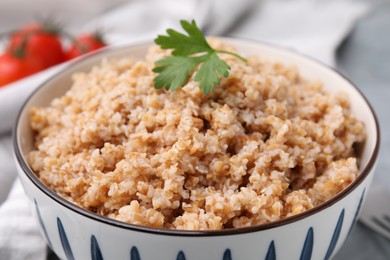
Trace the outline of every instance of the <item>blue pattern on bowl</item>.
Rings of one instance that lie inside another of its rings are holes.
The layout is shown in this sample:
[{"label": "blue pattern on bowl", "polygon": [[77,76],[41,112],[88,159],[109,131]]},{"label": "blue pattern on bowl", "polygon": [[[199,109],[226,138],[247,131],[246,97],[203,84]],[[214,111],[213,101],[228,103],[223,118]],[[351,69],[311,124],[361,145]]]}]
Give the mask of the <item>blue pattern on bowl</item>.
[{"label": "blue pattern on bowl", "polygon": [[226,249],[223,255],[223,260],[232,260],[231,254],[231,250],[230,249]]},{"label": "blue pattern on bowl", "polygon": [[136,246],[133,246],[130,251],[130,260],[141,260],[138,250]]},{"label": "blue pattern on bowl", "polygon": [[62,224],[61,220],[57,217],[57,222],[58,230],[62,246],[64,250],[67,260],[74,260],[74,258],[73,253],[68,240],[66,233]]},{"label": "blue pattern on bowl", "polygon": [[47,242],[48,242],[48,246],[52,249],[52,245],[50,240],[45,226],[43,222],[42,216],[41,216],[40,212],[36,199],[34,199],[34,201],[36,212],[38,219],[39,225],[40,223],[41,229],[42,229]]},{"label": "blue pattern on bowl", "polygon": [[276,254],[275,249],[274,240],[272,240],[269,246],[266,256],[265,260],[276,260]]},{"label": "blue pattern on bowl", "polygon": [[[327,260],[331,257],[336,247],[342,229],[345,213],[345,209],[343,209],[340,214],[327,251],[326,255],[324,259]],[[313,227],[310,227],[307,232],[303,247],[301,253],[300,260],[310,260],[312,255],[314,240],[314,232]],[[59,217],[57,217],[57,222],[58,230],[62,246],[66,256],[67,260],[74,260],[73,253],[63,225]],[[90,241],[91,259],[94,260],[104,260],[96,237],[92,234]],[[38,220],[45,236],[51,248],[51,243],[50,241],[38,207],[37,201],[34,199]],[[276,260],[276,252],[274,239],[272,240],[268,248],[265,260]],[[133,246],[130,251],[130,260],[141,260],[139,252],[136,246]],[[350,230],[355,222],[359,213],[365,192],[365,189],[361,196]],[[231,251],[228,247],[224,252],[222,260],[232,260]],[[185,254],[180,250],[175,260],[186,260]]]},{"label": "blue pattern on bowl", "polygon": [[185,255],[183,251],[179,251],[178,255],[177,256],[176,260],[186,260],[186,259]]},{"label": "blue pattern on bowl", "polygon": [[343,223],[344,217],[345,209],[343,209],[339,217],[333,234],[325,257],[326,260],[330,258],[337,244],[341,231]]},{"label": "blue pattern on bowl", "polygon": [[314,238],[314,232],[312,227],[310,227],[307,233],[303,247],[301,253],[300,260],[310,260],[311,258],[313,248]]},{"label": "blue pattern on bowl", "polygon": [[96,238],[93,234],[91,237],[91,259],[94,260],[103,260],[102,254],[98,243]]},{"label": "blue pattern on bowl", "polygon": [[359,203],[355,213],[354,218],[351,225],[349,230],[348,232],[348,236],[349,236],[353,228],[357,221],[357,219],[360,213],[361,207],[363,200],[365,192],[365,188],[362,193],[361,197],[359,201]]}]

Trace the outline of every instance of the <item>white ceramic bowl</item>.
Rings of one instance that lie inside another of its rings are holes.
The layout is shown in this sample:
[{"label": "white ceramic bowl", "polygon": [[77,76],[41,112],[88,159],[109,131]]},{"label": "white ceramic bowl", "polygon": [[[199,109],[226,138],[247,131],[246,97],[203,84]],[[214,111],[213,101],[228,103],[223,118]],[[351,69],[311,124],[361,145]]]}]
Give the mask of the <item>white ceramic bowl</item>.
[{"label": "white ceramic bowl", "polygon": [[14,134],[14,146],[19,175],[25,190],[30,199],[34,215],[48,244],[61,259],[114,259],[149,260],[154,259],[185,260],[208,260],[309,259],[328,259],[336,253],[347,237],[358,215],[368,187],[373,177],[379,146],[379,126],[373,111],[367,101],[352,83],[333,70],[313,60],[288,50],[256,42],[225,38],[224,41],[236,44],[239,53],[260,55],[267,59],[297,66],[302,77],[322,81],[328,91],[343,91],[349,94],[352,112],[365,123],[368,136],[361,153],[360,174],[356,181],[332,199],[319,206],[298,215],[268,224],[244,228],[215,231],[178,231],[137,226],[120,222],[89,212],[66,201],[42,184],[32,171],[26,160],[26,156],[33,147],[33,134],[29,124],[29,111],[32,106],[47,106],[53,98],[63,94],[71,86],[71,75],[78,71],[87,71],[94,65],[98,64],[102,58],[117,58],[129,55],[139,58],[143,57],[151,43],[111,48],[78,60],[47,81],[29,97],[20,112]]}]

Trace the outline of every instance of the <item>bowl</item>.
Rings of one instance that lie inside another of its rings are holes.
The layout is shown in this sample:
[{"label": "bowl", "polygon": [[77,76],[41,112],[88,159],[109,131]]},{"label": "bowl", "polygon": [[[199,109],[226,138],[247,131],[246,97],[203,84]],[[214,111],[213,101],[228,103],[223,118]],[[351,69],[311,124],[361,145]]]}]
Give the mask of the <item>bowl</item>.
[{"label": "bowl", "polygon": [[330,92],[343,91],[348,93],[353,114],[365,124],[368,136],[360,152],[360,174],[354,182],[330,200],[303,213],[277,221],[255,226],[214,231],[184,231],[153,228],[123,223],[88,211],[65,200],[41,183],[30,167],[26,159],[28,154],[33,148],[33,132],[29,125],[29,110],[34,106],[47,106],[52,99],[65,93],[71,84],[71,76],[74,72],[87,71],[93,66],[99,63],[102,58],[118,58],[128,55],[138,58],[142,58],[152,43],[143,43],[123,46],[111,47],[71,63],[60,72],[41,85],[27,100],[20,111],[14,131],[13,142],[19,177],[32,206],[33,215],[39,224],[42,235],[52,250],[62,259],[122,259],[141,260],[159,259],[180,260],[211,259],[215,260],[300,259],[329,259],[337,252],[348,236],[359,215],[361,207],[373,176],[379,148],[379,126],[374,112],[367,100],[351,82],[334,70],[320,63],[293,51],[262,43],[239,39],[223,38],[221,40],[235,45],[239,53],[246,55],[256,54],[268,60],[296,66],[302,77],[323,82],[325,88]]}]

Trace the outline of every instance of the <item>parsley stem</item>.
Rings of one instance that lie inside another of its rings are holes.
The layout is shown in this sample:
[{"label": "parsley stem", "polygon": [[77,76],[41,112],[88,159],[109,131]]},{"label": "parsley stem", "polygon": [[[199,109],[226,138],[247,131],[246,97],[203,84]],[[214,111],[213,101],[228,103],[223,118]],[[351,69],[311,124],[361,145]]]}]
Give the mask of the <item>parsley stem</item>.
[{"label": "parsley stem", "polygon": [[247,59],[246,59],[235,53],[227,51],[221,50],[217,50],[218,53],[223,53],[228,54],[234,56],[244,62],[247,63]]}]

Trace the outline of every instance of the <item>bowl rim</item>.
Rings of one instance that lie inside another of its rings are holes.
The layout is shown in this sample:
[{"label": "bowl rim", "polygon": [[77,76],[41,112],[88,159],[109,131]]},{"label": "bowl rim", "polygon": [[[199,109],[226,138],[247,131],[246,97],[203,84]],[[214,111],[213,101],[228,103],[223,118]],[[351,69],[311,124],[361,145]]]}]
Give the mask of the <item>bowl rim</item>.
[{"label": "bowl rim", "polygon": [[17,137],[18,129],[20,124],[21,116],[31,98],[42,88],[65,72],[78,64],[86,61],[93,57],[134,47],[139,47],[153,44],[150,40],[111,46],[89,53],[74,60],[65,65],[62,69],[41,83],[27,98],[19,110],[12,132],[12,139],[15,158],[23,172],[34,185],[42,192],[51,199],[62,206],[76,213],[93,220],[118,228],[141,232],[171,236],[202,237],[236,235],[261,231],[280,227],[301,220],[326,209],[344,198],[359,186],[373,170],[377,160],[379,151],[381,137],[379,122],[376,114],[372,106],[368,100],[358,87],[349,79],[340,72],[326,64],[298,51],[294,50],[271,43],[251,39],[235,37],[216,37],[222,40],[232,40],[238,42],[254,44],[295,55],[317,64],[345,80],[354,88],[366,103],[374,119],[377,137],[373,152],[366,166],[360,173],[356,180],[340,192],[330,199],[314,207],[299,214],[275,221],[267,223],[245,227],[224,229],[220,230],[199,230],[195,231],[160,228],[156,228],[132,224],[123,222],[109,218],[87,210],[68,201],[43,184],[30,168],[22,153],[19,148],[19,142]]}]

